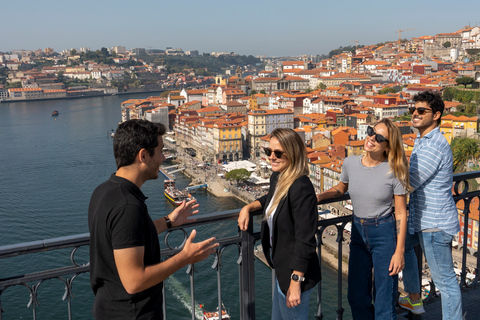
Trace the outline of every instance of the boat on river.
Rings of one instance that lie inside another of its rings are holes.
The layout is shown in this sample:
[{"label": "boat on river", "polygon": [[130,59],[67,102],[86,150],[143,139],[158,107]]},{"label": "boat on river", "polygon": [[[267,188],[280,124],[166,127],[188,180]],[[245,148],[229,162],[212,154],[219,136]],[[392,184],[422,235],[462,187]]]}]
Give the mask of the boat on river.
[{"label": "boat on river", "polygon": [[194,199],[191,194],[187,191],[186,190],[182,191],[177,189],[175,185],[175,180],[164,180],[164,194],[167,199],[175,205],[180,205],[184,201],[188,202],[189,201]]},{"label": "boat on river", "polygon": [[54,110],[51,114],[52,117],[55,117],[59,115],[59,111],[58,110]]},{"label": "boat on river", "polygon": [[203,311],[203,316],[202,320],[230,320],[231,318],[230,316],[223,305],[222,303],[221,318],[219,316],[218,308],[217,306],[217,311],[213,312]]}]

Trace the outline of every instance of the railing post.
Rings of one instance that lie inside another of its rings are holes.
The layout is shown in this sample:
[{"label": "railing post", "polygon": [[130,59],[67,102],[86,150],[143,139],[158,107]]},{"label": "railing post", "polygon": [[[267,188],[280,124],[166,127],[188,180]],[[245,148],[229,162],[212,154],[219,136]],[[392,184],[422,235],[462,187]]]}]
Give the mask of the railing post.
[{"label": "railing post", "polygon": [[244,320],[255,319],[255,289],[254,266],[254,250],[255,238],[253,234],[253,216],[251,215],[247,231],[241,231],[241,237],[240,252],[239,265],[240,311],[240,319]]}]

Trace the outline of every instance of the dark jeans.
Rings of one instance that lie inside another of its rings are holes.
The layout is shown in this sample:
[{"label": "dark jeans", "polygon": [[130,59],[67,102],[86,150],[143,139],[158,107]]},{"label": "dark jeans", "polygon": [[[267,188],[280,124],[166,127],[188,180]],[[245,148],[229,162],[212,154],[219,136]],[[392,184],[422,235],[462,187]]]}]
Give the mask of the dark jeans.
[{"label": "dark jeans", "polygon": [[395,221],[393,215],[390,215],[375,219],[362,219],[354,217],[352,225],[352,230],[350,248],[348,283],[348,300],[351,307],[353,319],[364,320],[375,319],[379,320],[392,319],[396,319],[396,303],[398,280],[398,276],[389,276],[389,265],[396,248],[396,234]]}]

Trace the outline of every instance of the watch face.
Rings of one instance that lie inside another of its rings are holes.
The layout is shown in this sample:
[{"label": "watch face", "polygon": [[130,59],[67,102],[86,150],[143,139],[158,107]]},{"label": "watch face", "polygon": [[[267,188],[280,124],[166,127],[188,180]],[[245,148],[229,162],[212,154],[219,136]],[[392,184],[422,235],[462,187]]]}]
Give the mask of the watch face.
[{"label": "watch face", "polygon": [[297,281],[299,280],[299,278],[297,274],[293,274],[292,276],[292,280]]}]

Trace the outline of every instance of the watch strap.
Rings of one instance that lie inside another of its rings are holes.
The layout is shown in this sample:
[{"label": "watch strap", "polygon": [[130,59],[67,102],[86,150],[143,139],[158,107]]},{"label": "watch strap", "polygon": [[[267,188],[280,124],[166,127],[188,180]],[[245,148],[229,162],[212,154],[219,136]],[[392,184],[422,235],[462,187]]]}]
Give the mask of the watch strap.
[{"label": "watch strap", "polygon": [[172,228],[172,224],[170,219],[169,219],[168,215],[166,216],[164,216],[165,222],[166,220],[167,228],[170,229]]}]

